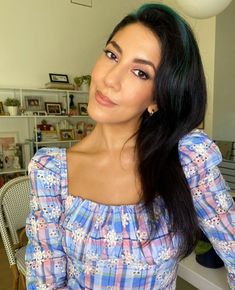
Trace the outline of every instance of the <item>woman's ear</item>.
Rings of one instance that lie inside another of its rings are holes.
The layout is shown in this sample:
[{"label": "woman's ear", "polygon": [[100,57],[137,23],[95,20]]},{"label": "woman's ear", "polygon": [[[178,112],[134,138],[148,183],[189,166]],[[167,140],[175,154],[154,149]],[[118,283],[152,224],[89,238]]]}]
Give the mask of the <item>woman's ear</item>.
[{"label": "woman's ear", "polygon": [[148,111],[150,116],[152,116],[158,109],[157,105],[158,104],[154,103],[152,104],[147,107],[147,111]]}]

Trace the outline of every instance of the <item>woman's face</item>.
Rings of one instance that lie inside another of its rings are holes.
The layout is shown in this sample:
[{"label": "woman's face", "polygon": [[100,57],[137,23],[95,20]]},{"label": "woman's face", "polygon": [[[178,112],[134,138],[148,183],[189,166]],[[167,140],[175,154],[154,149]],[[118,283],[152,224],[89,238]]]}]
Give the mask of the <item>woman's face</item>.
[{"label": "woman's face", "polygon": [[141,24],[137,23],[126,26],[115,34],[96,63],[93,69],[90,89],[88,109],[89,114],[97,123],[116,124],[126,124],[130,122],[137,125],[143,112],[150,106],[155,106],[153,100],[153,89],[155,76],[158,65],[160,61],[160,43],[154,34],[147,28]]}]

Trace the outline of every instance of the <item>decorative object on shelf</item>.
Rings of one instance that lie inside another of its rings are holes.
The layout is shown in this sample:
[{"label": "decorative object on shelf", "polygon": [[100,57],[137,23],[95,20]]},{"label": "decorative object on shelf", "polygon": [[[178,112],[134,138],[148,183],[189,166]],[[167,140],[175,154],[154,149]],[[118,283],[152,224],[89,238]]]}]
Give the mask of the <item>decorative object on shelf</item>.
[{"label": "decorative object on shelf", "polygon": [[49,82],[45,84],[45,88],[50,89],[68,90],[75,90],[74,84],[66,83],[59,83],[53,82]]},{"label": "decorative object on shelf", "polygon": [[74,103],[73,98],[74,100],[74,95],[72,94],[69,95],[70,100],[69,107],[69,114],[70,116],[77,115],[77,109]]},{"label": "decorative object on shelf", "polygon": [[20,169],[21,168],[19,158],[19,156],[15,155],[13,161],[13,168],[16,169]]},{"label": "decorative object on shelf", "polygon": [[61,98],[63,99],[62,102],[62,115],[65,115],[68,110],[67,95],[65,95]]},{"label": "decorative object on shelf", "polygon": [[46,116],[47,114],[47,112],[45,111],[37,111],[33,112],[33,115],[36,116]]},{"label": "decorative object on shelf", "polygon": [[84,137],[86,133],[85,132],[85,122],[81,121],[82,122],[78,122],[76,126],[75,135],[75,139],[80,140]]},{"label": "decorative object on shelf", "polygon": [[40,128],[37,127],[36,134],[35,133],[35,138],[37,142],[41,142],[42,140],[42,134]]},{"label": "decorative object on shelf", "polygon": [[70,94],[69,96],[70,100],[69,107],[71,109],[75,108],[75,105],[73,99],[74,99],[74,95]]},{"label": "decorative object on shelf", "polygon": [[69,90],[73,90],[75,89],[73,84],[70,84],[69,81],[68,75],[62,74],[49,73],[50,82],[45,84],[45,87],[48,89],[60,89]]},{"label": "decorative object on shelf", "polygon": [[62,74],[49,73],[49,77],[51,82],[62,83],[69,83],[68,75]]},{"label": "decorative object on shelf", "polygon": [[[3,169],[3,154],[1,152],[0,157],[0,170]],[[0,187],[1,187],[1,186],[0,185]]]},{"label": "decorative object on shelf", "polygon": [[48,115],[61,115],[61,107],[62,107],[61,103],[53,102],[45,102],[45,108]]},{"label": "decorative object on shelf", "polygon": [[3,104],[4,103],[0,102],[0,115],[5,115]]},{"label": "decorative object on shelf", "polygon": [[0,132],[0,147],[3,149],[1,150],[8,149],[10,147],[14,146],[18,140],[18,132],[12,131],[14,132]]},{"label": "decorative object on shelf", "polygon": [[88,104],[86,103],[78,103],[78,107],[79,115],[84,116],[88,116],[87,108]]},{"label": "decorative object on shelf", "polygon": [[14,116],[18,114],[18,108],[20,105],[20,101],[18,99],[14,98],[7,98],[4,103],[5,106],[7,106],[8,111],[11,116]]},{"label": "decorative object on shelf", "polygon": [[71,3],[83,6],[90,7],[91,9],[92,5],[92,0],[71,0]]},{"label": "decorative object on shelf", "polygon": [[77,89],[83,91],[88,91],[90,86],[91,80],[91,76],[89,75],[84,75],[80,76],[76,77],[75,76],[74,81],[77,86]]},{"label": "decorative object on shelf", "polygon": [[56,130],[45,130],[41,131],[41,139],[43,140],[40,140],[46,142],[57,141],[58,139],[58,135]]},{"label": "decorative object on shelf", "polygon": [[47,122],[44,118],[41,122],[41,124],[38,124],[37,127],[39,129],[42,131],[47,131],[51,130],[49,131],[54,131],[55,129],[53,125],[47,123]]},{"label": "decorative object on shelf", "polygon": [[65,129],[74,129],[74,125],[71,123],[66,119],[64,120],[63,120],[59,122],[55,125],[57,132],[60,133],[60,130]]},{"label": "decorative object on shelf", "polygon": [[6,169],[13,168],[13,164],[15,155],[15,150],[13,146],[11,147],[9,147],[9,149],[3,151],[3,168]]},{"label": "decorative object on shelf", "polygon": [[93,123],[86,123],[86,128],[85,129],[86,135],[89,135],[91,133],[95,126]]},{"label": "decorative object on shelf", "polygon": [[25,96],[25,101],[26,109],[29,111],[42,111],[43,106],[43,102],[41,96]]},{"label": "decorative object on shelf", "polygon": [[62,141],[72,140],[76,139],[74,137],[74,130],[72,129],[63,129],[61,130],[60,131],[60,137]]},{"label": "decorative object on shelf", "polygon": [[177,0],[177,2],[184,12],[188,15],[195,18],[203,19],[218,15],[220,13],[225,10],[232,0]]}]

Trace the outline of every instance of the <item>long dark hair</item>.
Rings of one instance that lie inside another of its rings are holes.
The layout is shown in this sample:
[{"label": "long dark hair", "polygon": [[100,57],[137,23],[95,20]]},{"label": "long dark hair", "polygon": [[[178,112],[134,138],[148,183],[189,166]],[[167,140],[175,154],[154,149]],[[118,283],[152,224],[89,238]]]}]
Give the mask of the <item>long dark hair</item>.
[{"label": "long dark hair", "polygon": [[183,257],[190,254],[197,240],[198,234],[198,222],[192,199],[191,193],[179,159],[178,144],[180,139],[198,126],[202,121],[205,115],[206,99],[206,86],[204,73],[198,46],[192,31],[188,24],[175,12],[170,8],[161,4],[146,4],[134,13],[127,16],[115,27],[108,41],[109,42],[117,32],[126,26],[133,23],[140,23],[149,28],[161,42],[161,61],[156,73],[153,96],[158,108],[157,112],[150,117],[147,111],[143,113],[141,123],[138,131],[136,135],[137,138],[136,147],[138,159],[138,170],[142,186],[143,198],[147,207],[151,210],[153,205],[153,201],[157,193],[163,198],[170,218],[172,234],[176,233],[181,235],[181,242],[179,255]]}]

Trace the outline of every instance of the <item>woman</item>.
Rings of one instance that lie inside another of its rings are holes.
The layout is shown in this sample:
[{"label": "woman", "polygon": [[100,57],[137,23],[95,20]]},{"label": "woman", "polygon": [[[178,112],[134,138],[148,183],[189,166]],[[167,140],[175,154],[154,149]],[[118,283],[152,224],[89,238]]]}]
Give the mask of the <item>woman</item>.
[{"label": "woman", "polygon": [[116,27],[107,42],[105,49],[93,68],[88,107],[89,115],[95,120],[97,125],[91,134],[69,150],[52,148],[38,150],[29,167],[32,184],[31,212],[27,220],[27,233],[29,240],[26,256],[28,289],[175,289],[178,262],[191,252],[196,243],[200,226],[209,238],[228,268],[231,287],[235,287],[234,211],[235,207],[217,167],[221,160],[221,156],[215,144],[202,132],[194,129],[202,122],[205,113],[206,91],[204,75],[198,48],[190,28],[176,13],[166,6],[157,4],[149,4],[142,7],[136,12],[125,17]]}]

